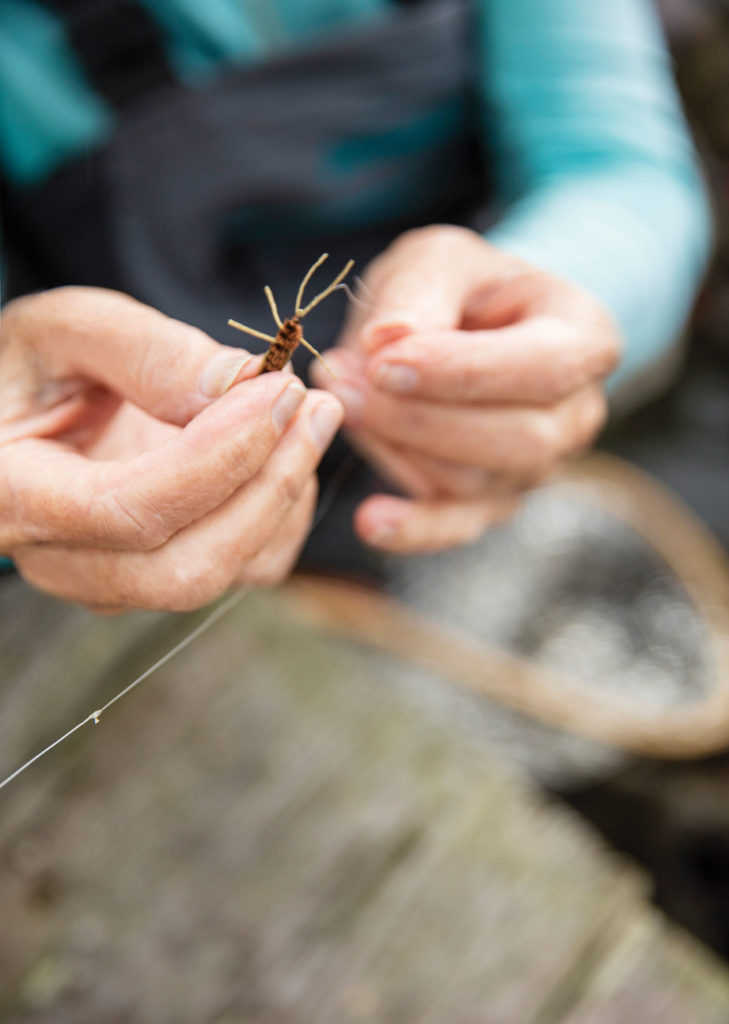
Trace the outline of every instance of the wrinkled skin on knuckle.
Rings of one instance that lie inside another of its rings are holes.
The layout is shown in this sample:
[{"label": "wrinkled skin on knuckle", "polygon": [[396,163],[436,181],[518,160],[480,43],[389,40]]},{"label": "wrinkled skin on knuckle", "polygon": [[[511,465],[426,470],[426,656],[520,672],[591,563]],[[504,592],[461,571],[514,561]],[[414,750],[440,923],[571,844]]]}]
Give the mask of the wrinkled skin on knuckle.
[{"label": "wrinkled skin on knuckle", "polygon": [[299,472],[293,463],[288,461],[280,466],[274,480],[276,499],[276,507],[285,512],[290,509],[299,501],[302,491],[302,483]]},{"label": "wrinkled skin on knuckle", "polygon": [[[254,467],[254,453],[248,440],[242,437],[227,438],[225,444],[221,445],[216,454],[217,461],[216,476],[223,479],[238,480],[242,475],[247,479],[252,478]],[[263,429],[263,424],[260,424],[259,429]]]},{"label": "wrinkled skin on knuckle", "polygon": [[109,540],[119,546],[129,550],[142,552],[151,551],[160,547],[169,540],[173,532],[164,510],[156,508],[142,496],[135,494],[127,489],[112,491],[98,499],[101,505],[108,510],[107,515],[109,522]]}]

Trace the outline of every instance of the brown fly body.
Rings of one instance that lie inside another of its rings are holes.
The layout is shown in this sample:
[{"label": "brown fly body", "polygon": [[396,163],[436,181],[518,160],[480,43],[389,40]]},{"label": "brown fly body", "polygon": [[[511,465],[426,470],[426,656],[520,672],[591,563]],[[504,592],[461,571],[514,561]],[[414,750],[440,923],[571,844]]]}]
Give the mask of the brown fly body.
[{"label": "brown fly body", "polygon": [[259,370],[259,374],[283,369],[293,354],[298,345],[302,344],[326,366],[325,362],[316,350],[303,336],[301,320],[326,297],[340,287],[353,266],[353,260],[349,261],[328,287],[313,298],[307,305],[303,305],[304,290],[315,272],[329,256],[325,252],[307,271],[298,289],[293,316],[282,321],[272,291],[268,285],[264,289],[273,317],[278,329],[275,337],[265,334],[231,319],[227,322],[230,326],[268,342],[269,348]]}]

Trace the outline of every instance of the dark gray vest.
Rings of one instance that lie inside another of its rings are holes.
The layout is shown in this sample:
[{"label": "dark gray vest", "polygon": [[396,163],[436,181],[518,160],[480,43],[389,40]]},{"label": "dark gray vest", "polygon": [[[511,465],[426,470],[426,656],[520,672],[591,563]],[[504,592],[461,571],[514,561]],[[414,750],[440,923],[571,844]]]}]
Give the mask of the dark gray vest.
[{"label": "dark gray vest", "polygon": [[[204,88],[187,88],[171,77],[152,22],[135,4],[89,0],[51,0],[68,20],[68,33],[95,84],[116,108],[118,123],[112,140],[98,151],[78,159],[36,188],[5,190],[10,232],[27,279],[16,276],[15,291],[72,282],[117,287],[234,345],[242,340],[225,326],[229,316],[266,325],[262,285],[272,285],[283,314],[288,311],[301,275],[321,252],[330,251],[335,265],[355,257],[359,269],[404,229],[434,221],[478,224],[489,207],[485,160],[476,139],[477,112],[470,55],[468,4],[459,0],[441,0],[394,6],[378,19],[360,23],[268,61],[225,72]],[[320,348],[335,340],[343,305],[337,297],[312,314],[312,328]]]}]

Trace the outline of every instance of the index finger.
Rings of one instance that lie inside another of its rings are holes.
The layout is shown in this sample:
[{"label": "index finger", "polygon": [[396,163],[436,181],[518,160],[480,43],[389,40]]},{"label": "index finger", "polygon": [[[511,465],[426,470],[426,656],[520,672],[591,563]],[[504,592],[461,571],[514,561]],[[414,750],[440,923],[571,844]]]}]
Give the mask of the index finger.
[{"label": "index finger", "polygon": [[449,403],[486,403],[553,404],[592,381],[603,378],[615,367],[618,357],[618,346],[615,333],[598,327],[591,335],[589,327],[565,322],[551,316],[536,316],[520,323],[492,330],[452,330],[417,333],[391,343],[376,352],[367,362],[366,373],[371,382],[381,391]]}]

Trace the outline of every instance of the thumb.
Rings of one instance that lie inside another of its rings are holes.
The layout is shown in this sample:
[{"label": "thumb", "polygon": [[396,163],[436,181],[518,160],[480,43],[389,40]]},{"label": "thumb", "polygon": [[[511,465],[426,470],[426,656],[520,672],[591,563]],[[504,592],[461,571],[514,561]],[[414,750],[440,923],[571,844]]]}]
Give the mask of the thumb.
[{"label": "thumb", "polygon": [[485,243],[481,237],[469,230],[447,225],[436,225],[405,232],[369,265],[363,277],[365,303],[352,309],[341,344],[361,348],[368,352],[422,330],[450,329],[460,326],[465,301],[477,282],[482,279]]},{"label": "thumb", "polygon": [[199,329],[176,320],[124,294],[100,288],[63,287],[18,300],[18,311],[7,308],[7,337],[12,338],[19,353],[35,352],[32,369],[35,396],[55,391],[48,383],[84,378],[103,385],[158,418],[182,426],[235,383],[255,374],[261,361],[244,350],[219,344]]}]

